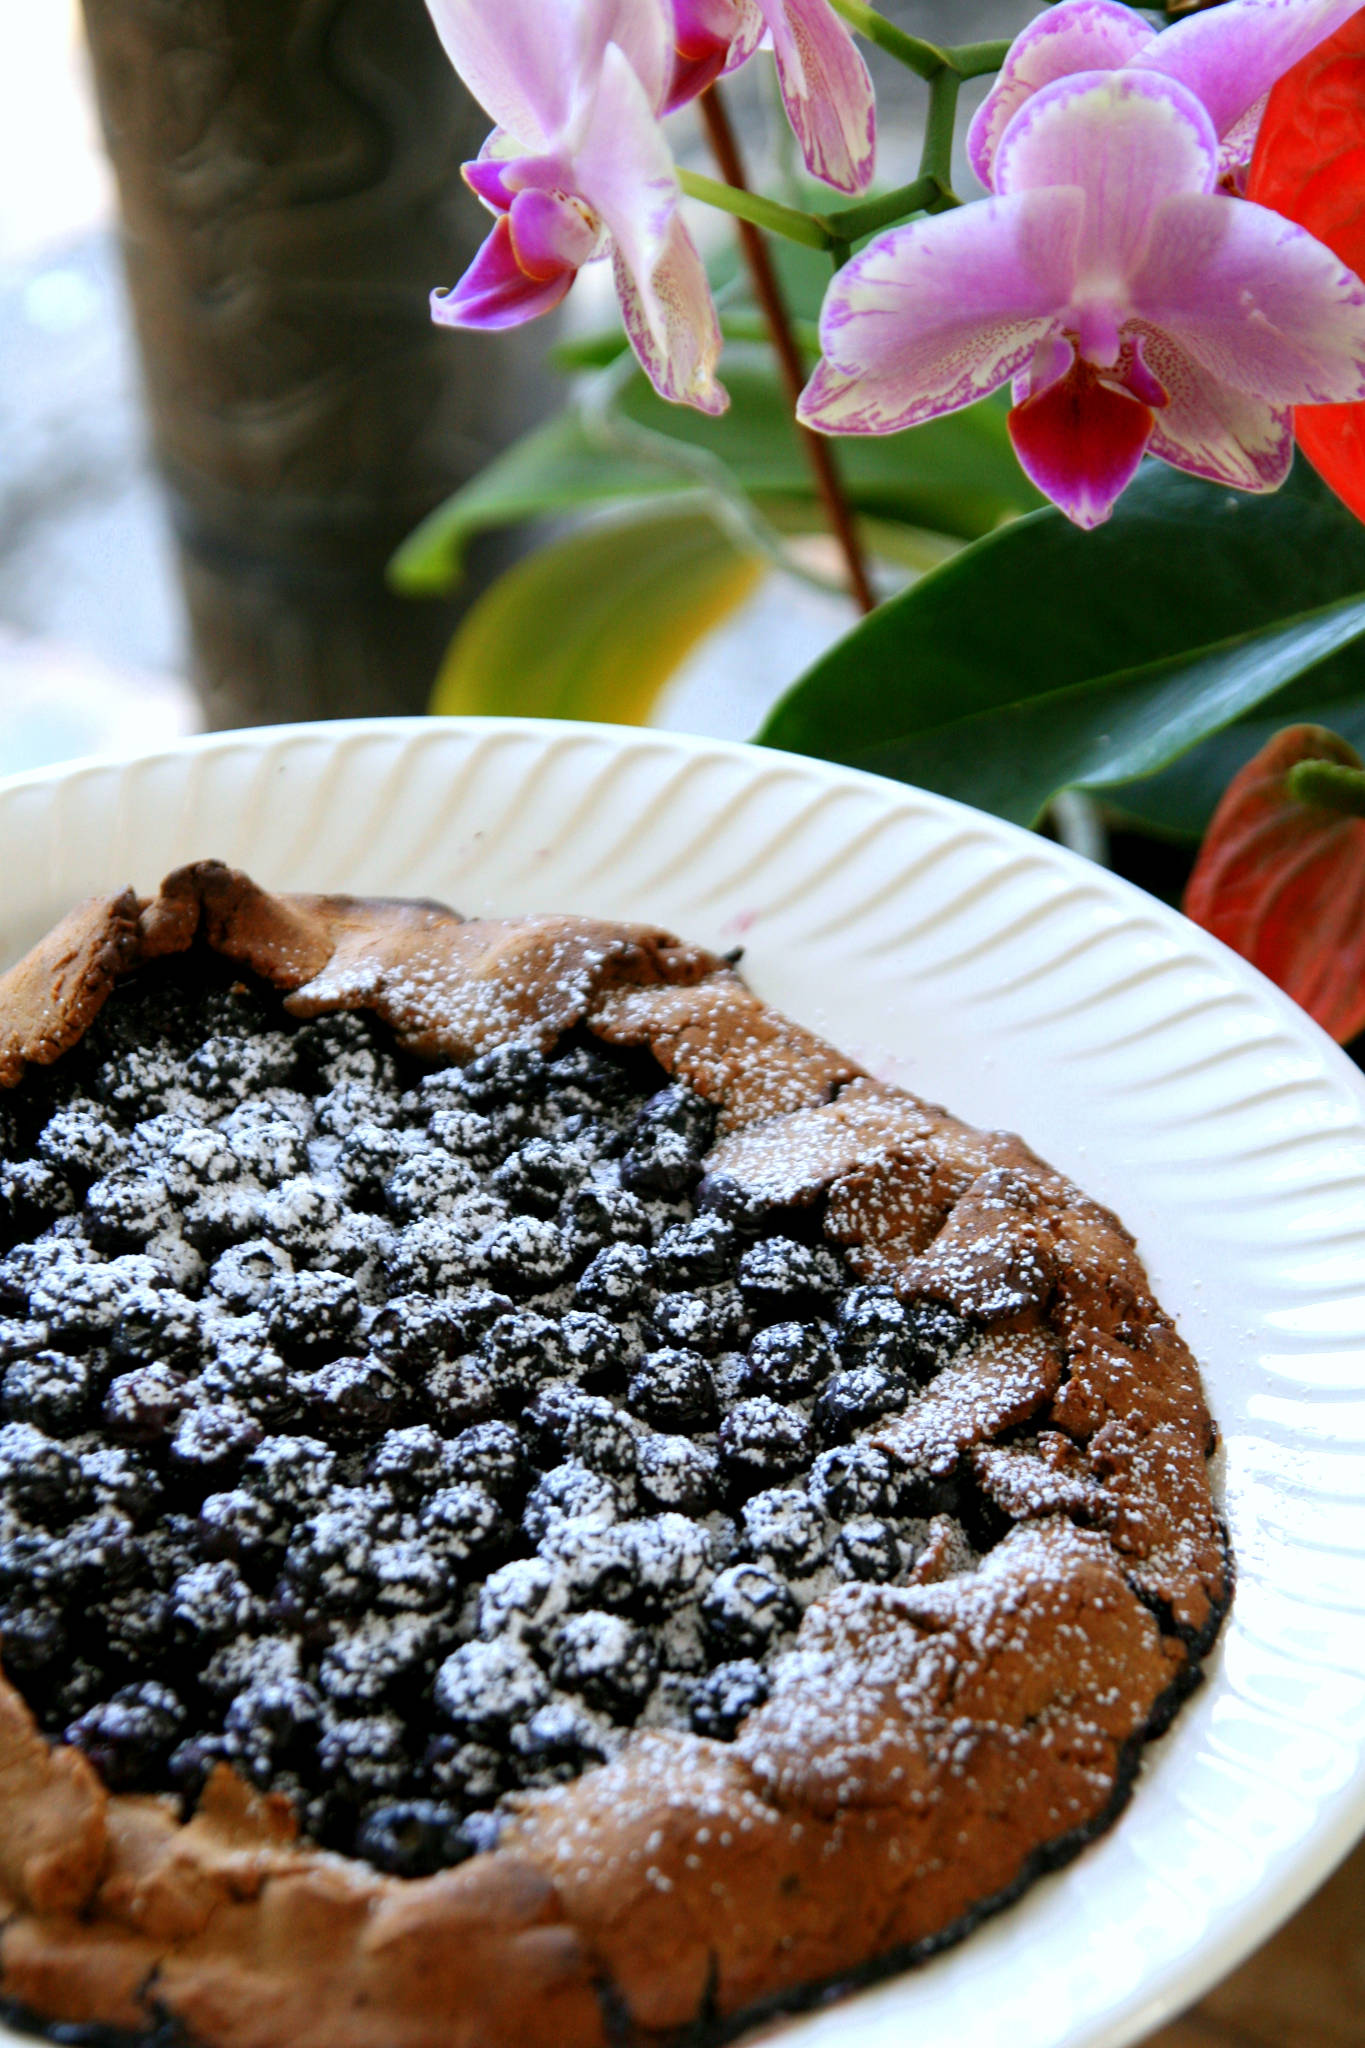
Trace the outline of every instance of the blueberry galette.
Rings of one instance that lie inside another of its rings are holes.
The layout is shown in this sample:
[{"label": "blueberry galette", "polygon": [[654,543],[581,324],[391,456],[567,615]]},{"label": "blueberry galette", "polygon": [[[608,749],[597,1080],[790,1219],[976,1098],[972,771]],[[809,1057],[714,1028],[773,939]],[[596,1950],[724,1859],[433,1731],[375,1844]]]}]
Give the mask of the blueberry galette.
[{"label": "blueberry galette", "polygon": [[1125,1229],[1009,1135],[980,1133],[866,1073],[753,997],[728,963],[653,930],[568,917],[467,923],[436,904],[272,896],[214,862],[73,912],[0,986],[0,2001],[61,2039],[144,2038],[219,2048],[570,2048],[708,2040],[953,1940],[1112,1821],[1142,1752],[1196,1678],[1231,1595],[1227,1548],[1206,1480],[1213,1433],[1192,1357],[1153,1299]]}]

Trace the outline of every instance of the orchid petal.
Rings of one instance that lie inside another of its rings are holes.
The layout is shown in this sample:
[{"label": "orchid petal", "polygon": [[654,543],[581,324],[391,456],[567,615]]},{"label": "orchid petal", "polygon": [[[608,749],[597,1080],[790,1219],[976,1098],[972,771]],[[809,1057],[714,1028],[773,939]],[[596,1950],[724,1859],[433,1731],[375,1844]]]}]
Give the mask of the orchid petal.
[{"label": "orchid petal", "polygon": [[1033,358],[1036,347],[1052,332],[1072,293],[1084,195],[1073,189],[986,200],[953,213],[919,220],[876,239],[840,271],[825,300],[821,321],[823,359],[802,396],[797,412],[806,425],[831,433],[885,433],[899,430],[970,403],[1002,385]]},{"label": "orchid petal", "polygon": [[674,0],[676,47],[674,74],[663,112],[671,112],[697,97],[720,77],[740,68],[755,53],[767,33],[767,25],[756,0]]},{"label": "orchid petal", "polygon": [[1155,420],[1149,452],[1183,471],[1247,492],[1276,490],[1288,473],[1293,457],[1292,421],[1288,408],[1274,406],[1262,397],[1221,384],[1169,335],[1150,331],[1143,335],[1143,356],[1166,392],[1166,403]]},{"label": "orchid petal", "polygon": [[1184,351],[1217,381],[1257,395],[1272,406],[1365,400],[1365,286],[1335,255],[1303,229],[1261,206],[1224,197],[1187,194],[1167,199],[1156,214],[1150,248],[1129,282],[1132,310],[1146,324],[1173,334]]},{"label": "orchid petal", "polygon": [[440,325],[494,331],[519,326],[553,309],[570,290],[575,275],[571,268],[547,279],[529,277],[517,262],[509,216],[501,217],[459,283],[448,292],[434,291],[430,300],[431,318]]},{"label": "orchid petal", "polygon": [[638,359],[658,394],[670,402],[685,403],[714,416],[726,411],[730,400],[714,374],[723,344],[705,268],[680,216],[673,216],[664,249],[647,274],[631,271],[619,246],[614,251],[615,280],[626,329]]},{"label": "orchid petal", "polygon": [[527,190],[516,194],[508,216],[516,261],[527,277],[544,283],[566,271],[574,272],[594,257],[600,238],[600,230],[575,203],[545,191]]},{"label": "orchid petal", "polygon": [[583,31],[578,9],[545,5],[545,0],[500,0],[492,7],[484,0],[427,0],[438,36],[457,73],[496,123],[516,137],[524,149],[546,149],[572,116],[582,77]]},{"label": "orchid petal", "polygon": [[1129,8],[1113,0],[1063,0],[1061,4],[1031,22],[1013,42],[997,80],[971,123],[967,140],[968,159],[984,185],[992,188],[994,159],[1003,134],[1016,113],[1035,92],[1058,79],[1078,72],[1116,69],[1135,58],[1154,38],[1154,31]]},{"label": "orchid petal", "polygon": [[875,161],[875,99],[870,75],[850,33],[826,0],[757,0],[771,33],[782,98],[808,168],[817,179],[850,195],[865,191],[872,178]]},{"label": "orchid petal", "polygon": [[1137,470],[1152,433],[1154,414],[1146,405],[1096,377],[1086,364],[1078,362],[1067,377],[1051,385],[1043,394],[1013,409],[1008,421],[1015,452],[1025,473],[1077,525],[1088,530],[1108,520],[1115,502]]},{"label": "orchid petal", "polygon": [[1226,0],[1224,5],[1194,14],[1163,32],[1133,61],[1178,81],[1194,93],[1208,110],[1218,134],[1224,137],[1257,101],[1265,97],[1280,76],[1357,12],[1361,0]]},{"label": "orchid petal", "polygon": [[612,237],[616,280],[631,342],[660,395],[718,413],[728,402],[713,375],[720,351],[719,326],[704,268],[679,216],[676,174],[668,144],[638,77],[615,46],[606,52],[590,125],[574,163],[578,191],[604,222]]},{"label": "orchid petal", "polygon": [[1206,113],[1192,95],[1172,82],[1139,72],[1083,73],[1041,89],[1014,118],[997,151],[995,171],[1001,193],[1074,186],[1085,191],[1085,225],[1078,256],[1078,292],[1109,313],[1122,309],[1124,280],[1147,251],[1156,207],[1169,195],[1212,191],[1217,175],[1217,141]]},{"label": "orchid petal", "polygon": [[[575,2],[590,16],[590,39],[586,58],[594,76],[610,43],[624,54],[641,84],[652,109],[662,109],[673,71],[674,22],[672,0],[579,0]],[[493,0],[500,9],[504,0]],[[548,11],[541,0],[541,12]]]}]

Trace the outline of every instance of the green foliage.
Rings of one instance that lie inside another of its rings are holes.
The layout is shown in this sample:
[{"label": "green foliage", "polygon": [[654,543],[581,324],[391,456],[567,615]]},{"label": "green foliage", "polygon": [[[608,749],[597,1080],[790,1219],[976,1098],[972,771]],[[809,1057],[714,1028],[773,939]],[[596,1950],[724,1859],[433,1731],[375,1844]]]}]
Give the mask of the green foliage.
[{"label": "green foliage", "polygon": [[[1122,786],[1118,802],[1135,820],[1144,817],[1141,782],[1257,707],[1279,722],[1307,716],[1310,703],[1341,728],[1339,705],[1365,700],[1365,532],[1301,464],[1282,493],[1261,498],[1237,495],[1153,464],[1124,497],[1109,525],[1085,535],[1049,509],[975,544],[881,609],[834,648],[778,705],[759,736],[770,744],[851,763],[937,789],[1028,824],[1060,789]],[[1228,779],[1219,761],[1216,786],[1187,782],[1179,806],[1168,797],[1162,829],[1178,829],[1207,795],[1210,809]]]},{"label": "green foliage", "polygon": [[644,722],[660,689],[691,647],[752,589],[760,564],[738,550],[703,513],[671,510],[619,522],[595,523],[538,550],[505,574],[470,611],[451,645],[430,706],[438,714],[481,713]]},{"label": "green foliage", "polygon": [[[725,377],[732,399],[730,411],[718,419],[659,400],[640,373],[632,375],[611,407],[574,406],[518,443],[426,519],[395,557],[391,576],[397,588],[410,595],[440,594],[458,580],[464,550],[472,536],[488,528],[615,501],[665,498],[710,490],[742,491],[758,501],[815,502],[810,471],[794,430],[790,406],[764,351],[736,349],[726,354]],[[1001,405],[989,402],[899,436],[840,442],[839,457],[850,500],[860,512],[969,540],[1041,502],[1014,462]]]}]

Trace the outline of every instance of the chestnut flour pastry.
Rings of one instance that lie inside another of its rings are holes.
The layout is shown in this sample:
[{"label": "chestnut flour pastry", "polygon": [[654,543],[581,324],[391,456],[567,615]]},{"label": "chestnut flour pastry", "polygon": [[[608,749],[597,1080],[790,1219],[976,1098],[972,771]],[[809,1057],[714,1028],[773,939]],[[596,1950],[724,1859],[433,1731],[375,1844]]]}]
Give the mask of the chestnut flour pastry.
[{"label": "chestnut flour pastry", "polygon": [[1154,1299],[1124,1227],[1009,1135],[981,1133],[868,1074],[754,997],[728,963],[652,929],[565,916],[471,923],[434,904],[269,894],[215,862],[75,910],[0,986],[0,2009],[59,2038],[246,2048],[576,2048],[713,2040],[951,1941],[1108,1825],[1126,1799],[1142,1749],[1194,1682],[1230,1599],[1230,1561],[1205,1470],[1215,1436],[1192,1357]]}]

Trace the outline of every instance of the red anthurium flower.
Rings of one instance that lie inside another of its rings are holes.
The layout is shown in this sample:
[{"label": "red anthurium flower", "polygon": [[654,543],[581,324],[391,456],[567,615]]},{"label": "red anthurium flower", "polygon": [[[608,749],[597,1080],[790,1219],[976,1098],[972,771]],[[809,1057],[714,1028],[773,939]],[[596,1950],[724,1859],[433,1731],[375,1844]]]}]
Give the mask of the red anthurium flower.
[{"label": "red anthurium flower", "polygon": [[[1365,12],[1363,8],[1287,73],[1273,89],[1260,128],[1247,195],[1304,227],[1358,272],[1365,266]],[[1365,520],[1365,404],[1300,407],[1295,422],[1297,439],[1313,465],[1356,515]]]},{"label": "red anthurium flower", "polygon": [[[1301,724],[1278,733],[1231,783],[1211,823],[1184,898],[1187,915],[1258,967],[1342,1043],[1365,1031],[1365,818],[1294,795],[1292,773],[1304,763],[1326,763],[1336,770],[1361,771],[1361,759],[1343,739],[1319,727]],[[1365,802],[1364,774],[1358,787]]]}]

